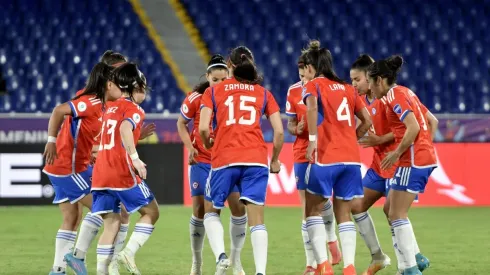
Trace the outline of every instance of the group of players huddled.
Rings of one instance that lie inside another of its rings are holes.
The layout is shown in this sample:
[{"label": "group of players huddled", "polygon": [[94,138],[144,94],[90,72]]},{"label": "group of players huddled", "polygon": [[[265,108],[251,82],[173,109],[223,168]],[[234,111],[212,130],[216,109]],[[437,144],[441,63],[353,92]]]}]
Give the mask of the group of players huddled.
[{"label": "group of players huddled", "polygon": [[[411,204],[423,193],[429,177],[437,163],[432,138],[437,128],[437,120],[409,88],[395,84],[404,59],[397,55],[376,62],[369,55],[361,55],[353,64],[350,72],[352,86],[339,78],[334,71],[331,52],[314,39],[300,55],[298,62],[300,81],[289,87],[285,113],[289,116],[287,130],[297,137],[293,146],[294,168],[299,193],[303,207],[302,234],[306,256],[305,275],[333,275],[332,266],[343,262],[345,275],[355,275],[356,225],[372,256],[372,262],[362,274],[371,275],[390,265],[390,258],[382,251],[368,209],[383,196],[387,197],[384,209],[390,227],[400,275],[420,274],[430,265],[428,259],[420,253],[408,215]],[[131,274],[140,274],[135,262],[135,253],[149,238],[159,217],[158,206],[152,193],[145,183],[146,170],[136,151],[137,141],[153,134],[154,125],[143,126],[145,112],[137,105],[142,102],[148,89],[144,75],[121,54],[107,51],[93,69],[85,87],[70,101],[55,108],[49,123],[49,136],[45,152],[47,165],[43,171],[49,176],[56,193],[54,203],[59,204],[64,221],[57,234],[55,259],[51,275],[65,274],[67,264],[79,275],[87,274],[85,256],[100,227],[105,226],[97,247],[97,274],[119,274],[119,266],[123,264]],[[235,275],[245,275],[239,256],[249,227],[257,275],[266,275],[268,235],[264,221],[264,211],[269,173],[278,173],[281,168],[279,157],[283,144],[283,126],[278,105],[270,92],[260,85],[262,78],[257,69],[252,52],[243,45],[231,50],[228,59],[215,54],[208,64],[205,81],[197,86],[185,98],[177,124],[179,134],[189,154],[189,178],[193,207],[190,228],[192,259],[191,275],[202,275],[202,252],[205,234],[216,259],[216,275],[224,275],[230,267]],[[225,252],[224,231],[219,214],[227,200],[231,211],[230,226],[231,247],[229,255]],[[359,145],[374,148],[373,162],[365,177],[361,177]],[[263,114],[270,120],[274,133],[271,158],[260,127]],[[125,247],[124,245],[129,225],[129,214],[138,211],[142,215]],[[82,205],[91,209],[81,223],[77,241],[74,247]],[[335,230],[338,223],[340,246]],[[195,126],[189,131],[188,124],[191,120]]]}]

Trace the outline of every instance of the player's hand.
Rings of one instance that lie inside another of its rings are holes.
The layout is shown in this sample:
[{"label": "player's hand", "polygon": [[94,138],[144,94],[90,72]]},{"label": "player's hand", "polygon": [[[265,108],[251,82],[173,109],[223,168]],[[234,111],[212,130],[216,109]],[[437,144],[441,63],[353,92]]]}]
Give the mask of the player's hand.
[{"label": "player's hand", "polygon": [[313,154],[316,148],[316,141],[309,141],[308,147],[307,148],[306,157],[310,162],[314,160]]},{"label": "player's hand", "polygon": [[270,166],[270,173],[275,173],[275,174],[279,173],[281,168],[281,164],[279,160],[275,160],[277,161],[271,161]]},{"label": "player's hand", "polygon": [[53,164],[55,159],[59,158],[58,157],[57,154],[57,150],[56,143],[52,142],[48,142],[45,147],[45,150],[43,156],[44,156],[46,160],[46,164]]},{"label": "player's hand", "polygon": [[296,127],[296,133],[297,135],[301,135],[303,133],[305,126],[305,121],[304,117],[306,116],[303,116],[299,122]]},{"label": "player's hand", "polygon": [[208,142],[204,142],[204,145],[205,149],[210,150],[214,145],[214,140],[213,138],[209,138],[209,141]]},{"label": "player's hand", "polygon": [[147,174],[146,165],[146,164],[139,159],[138,159],[131,161],[133,162],[133,166],[136,170],[138,174],[142,179],[146,179]]},{"label": "player's hand", "polygon": [[96,161],[97,155],[98,152],[92,152],[91,155],[90,164],[93,165],[94,165]]},{"label": "player's hand", "polygon": [[368,135],[360,139],[358,143],[364,148],[376,146],[381,144],[381,138],[373,133],[368,131]]},{"label": "player's hand", "polygon": [[399,159],[401,155],[402,154],[398,153],[395,149],[395,151],[393,151],[386,153],[386,157],[382,160],[381,164],[381,168],[384,170],[386,170],[392,167]]},{"label": "player's hand", "polygon": [[198,153],[197,149],[193,148],[190,151],[189,149],[188,163],[189,165],[193,165],[197,163],[197,160],[196,162],[195,158],[198,154]]},{"label": "player's hand", "polygon": [[153,123],[149,123],[151,124],[143,124],[141,131],[141,132],[139,140],[142,140],[154,134],[156,129],[156,125]]}]

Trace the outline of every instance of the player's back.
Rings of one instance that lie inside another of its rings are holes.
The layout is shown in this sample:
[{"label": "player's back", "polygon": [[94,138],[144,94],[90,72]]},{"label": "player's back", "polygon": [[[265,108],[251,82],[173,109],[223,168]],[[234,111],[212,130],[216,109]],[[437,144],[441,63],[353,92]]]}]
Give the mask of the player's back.
[{"label": "player's back", "polygon": [[[391,130],[386,113],[386,105],[384,100],[375,99],[371,102],[368,102],[366,107],[371,117],[372,121],[372,125],[368,131],[377,136],[382,136],[391,132]],[[378,175],[384,178],[392,178],[396,170],[397,166],[396,164],[389,169],[385,170],[381,168],[381,163],[382,159],[386,156],[386,153],[395,150],[396,146],[395,142],[388,142],[390,143],[381,144],[373,147],[374,151],[373,161],[371,166],[375,171]]]},{"label": "player's back", "polygon": [[406,127],[403,120],[408,112],[412,111],[420,128],[419,132],[413,144],[400,158],[400,166],[408,167],[409,166],[419,167],[434,166],[436,163],[435,153],[430,131],[427,123],[426,116],[427,109],[420,101],[418,97],[409,88],[398,85],[392,88],[384,98],[381,98],[392,108],[388,108],[387,116],[390,122],[391,128],[394,134],[396,145],[400,144],[406,131]]},{"label": "player's back", "polygon": [[215,140],[212,157],[212,168],[234,165],[257,165],[267,167],[268,161],[267,147],[262,134],[261,125],[261,118],[263,114],[269,115],[279,111],[277,104],[271,94],[263,87],[259,85],[241,83],[235,79],[231,78],[224,81],[206,91],[207,95],[203,98],[203,105],[214,109],[213,125],[215,130]]},{"label": "player's back", "polygon": [[201,104],[202,94],[195,92],[191,92],[185,98],[181,108],[181,113],[187,121],[193,120],[193,128],[190,134],[191,141],[194,148],[198,149],[198,155],[194,158],[198,162],[209,163],[211,159],[211,151],[205,149],[198,130],[200,118],[200,108]]},{"label": "player's back", "polygon": [[73,114],[70,116],[66,116],[59,133],[56,141],[58,158],[50,165],[45,166],[44,171],[49,174],[56,175],[69,175],[75,173],[79,173],[86,170],[90,162],[92,148],[95,144],[96,138],[100,132],[101,125],[102,107],[101,101],[93,95],[81,95],[68,102]]},{"label": "player's back", "polygon": [[94,174],[93,189],[103,189],[114,188],[125,189],[129,188],[142,181],[136,174],[132,166],[132,163],[123,145],[120,131],[120,127],[123,121],[129,121],[133,127],[133,137],[135,145],[140,136],[142,122],[145,114],[141,107],[126,98],[121,98],[115,101],[107,103],[103,117],[102,130],[100,140],[101,140],[96,164],[94,170]]},{"label": "player's back", "polygon": [[315,85],[318,92],[318,100],[319,104],[318,109],[324,120],[320,125],[318,129],[318,137],[317,148],[318,152],[317,163],[322,164],[332,164],[336,163],[355,164],[360,164],[360,155],[357,143],[355,113],[365,107],[354,88],[349,85],[336,82],[323,77],[319,77],[312,80],[310,85]]}]

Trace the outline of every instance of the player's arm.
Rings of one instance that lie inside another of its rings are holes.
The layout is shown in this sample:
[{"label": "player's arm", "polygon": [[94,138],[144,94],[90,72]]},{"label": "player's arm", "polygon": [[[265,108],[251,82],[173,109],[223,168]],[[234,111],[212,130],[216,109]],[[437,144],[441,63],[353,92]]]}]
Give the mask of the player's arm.
[{"label": "player's arm", "polygon": [[130,157],[133,163],[133,165],[137,171],[139,176],[146,180],[146,170],[145,165],[139,158],[139,156],[136,150],[134,139],[133,132],[135,126],[130,121],[126,119],[127,120],[123,120],[120,126],[120,132],[121,138],[124,148]]},{"label": "player's arm", "polygon": [[425,114],[426,120],[427,118],[429,128],[431,132],[431,137],[433,141],[437,132],[439,122],[438,119],[429,111],[427,111]]},{"label": "player's arm", "polygon": [[178,133],[184,145],[188,150],[192,150],[193,148],[192,142],[190,136],[188,126],[188,124],[190,120],[185,119],[181,116],[179,116],[177,123],[177,127]]},{"label": "player's arm", "polygon": [[203,106],[201,110],[200,116],[199,129],[199,133],[206,149],[210,149],[213,145],[210,139],[210,129],[209,125],[211,120],[212,112],[211,108],[204,106]]},{"label": "player's arm", "polygon": [[47,143],[45,147],[44,155],[46,159],[46,164],[52,164],[57,157],[56,139],[59,130],[63,122],[65,115],[73,115],[71,104],[67,102],[57,106],[54,108],[50,117],[48,125],[48,139]]},{"label": "player's arm", "polygon": [[356,129],[357,140],[358,139],[360,139],[365,136],[365,135],[371,126],[372,124],[372,120],[366,108],[365,107],[356,112],[357,119],[358,118],[361,122]]},{"label": "player's arm", "polygon": [[365,135],[369,129],[372,125],[372,120],[370,115],[361,97],[356,94],[358,93],[354,91],[355,98],[354,101],[355,106],[354,107],[354,112],[356,116],[361,122],[358,126],[357,125],[356,132],[357,138],[358,140],[365,136]]},{"label": "player's arm", "polygon": [[298,122],[296,116],[288,116],[288,120],[287,127],[288,132],[292,135],[297,135],[297,126]]},{"label": "player's arm", "polygon": [[273,139],[273,150],[272,155],[271,162],[275,162],[278,161],[279,155],[282,149],[284,141],[284,133],[282,121],[279,112],[275,112],[269,116],[269,120],[273,129],[274,134]]}]

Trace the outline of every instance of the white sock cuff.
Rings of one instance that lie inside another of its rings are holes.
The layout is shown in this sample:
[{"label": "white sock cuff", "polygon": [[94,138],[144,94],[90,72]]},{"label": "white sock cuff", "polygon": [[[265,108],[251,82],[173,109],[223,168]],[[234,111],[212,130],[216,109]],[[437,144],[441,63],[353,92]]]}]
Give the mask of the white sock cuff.
[{"label": "white sock cuff", "polygon": [[267,231],[265,224],[260,224],[262,225],[258,225],[252,226],[250,228],[250,232],[253,233],[257,231]]},{"label": "white sock cuff", "polygon": [[62,239],[71,242],[75,242],[77,234],[77,231],[61,230],[62,229],[58,230],[56,237],[58,239]]},{"label": "white sock cuff", "polygon": [[358,223],[366,219],[370,216],[368,212],[361,212],[363,213],[355,214],[354,213],[353,217],[356,223]]},{"label": "white sock cuff", "polygon": [[411,224],[409,220],[407,219],[399,219],[394,221],[390,224],[392,224],[392,228],[394,229],[408,226],[411,226]]},{"label": "white sock cuff", "polygon": [[339,229],[339,233],[350,231],[354,231],[355,233],[356,229],[355,224],[351,221],[349,222],[345,222],[338,225]]},{"label": "white sock cuff", "polygon": [[100,245],[100,243],[97,247],[97,255],[113,255],[114,253],[114,245]]},{"label": "white sock cuff", "polygon": [[121,224],[120,227],[119,232],[128,232],[129,228],[129,224]]},{"label": "white sock cuff", "polygon": [[99,216],[101,215],[95,215],[90,212],[85,216],[84,221],[85,221],[97,228],[100,228],[103,224],[103,219]]},{"label": "white sock cuff", "polygon": [[196,227],[204,227],[203,219],[200,219],[196,217],[193,215],[190,220],[190,224]]},{"label": "white sock cuff", "polygon": [[331,200],[326,200],[328,201],[324,204],[323,209],[323,211],[326,211],[332,208],[333,204],[332,204]]},{"label": "white sock cuff", "polygon": [[302,231],[307,231],[306,226],[306,221],[303,220],[302,223]]},{"label": "white sock cuff", "polygon": [[204,220],[212,218],[216,218],[219,219],[220,217],[221,216],[217,213],[213,212],[208,212],[210,213],[206,213],[204,216]]},{"label": "white sock cuff", "polygon": [[231,223],[235,225],[244,225],[246,224],[248,219],[247,220],[247,216],[246,214],[240,217],[232,216],[230,218]]},{"label": "white sock cuff", "polygon": [[137,223],[135,226],[134,232],[136,232],[150,235],[154,229],[154,225],[145,223]]},{"label": "white sock cuff", "polygon": [[322,217],[318,216],[311,216],[306,218],[306,226],[307,228],[313,226],[320,224],[320,225],[324,226],[324,222]]}]

